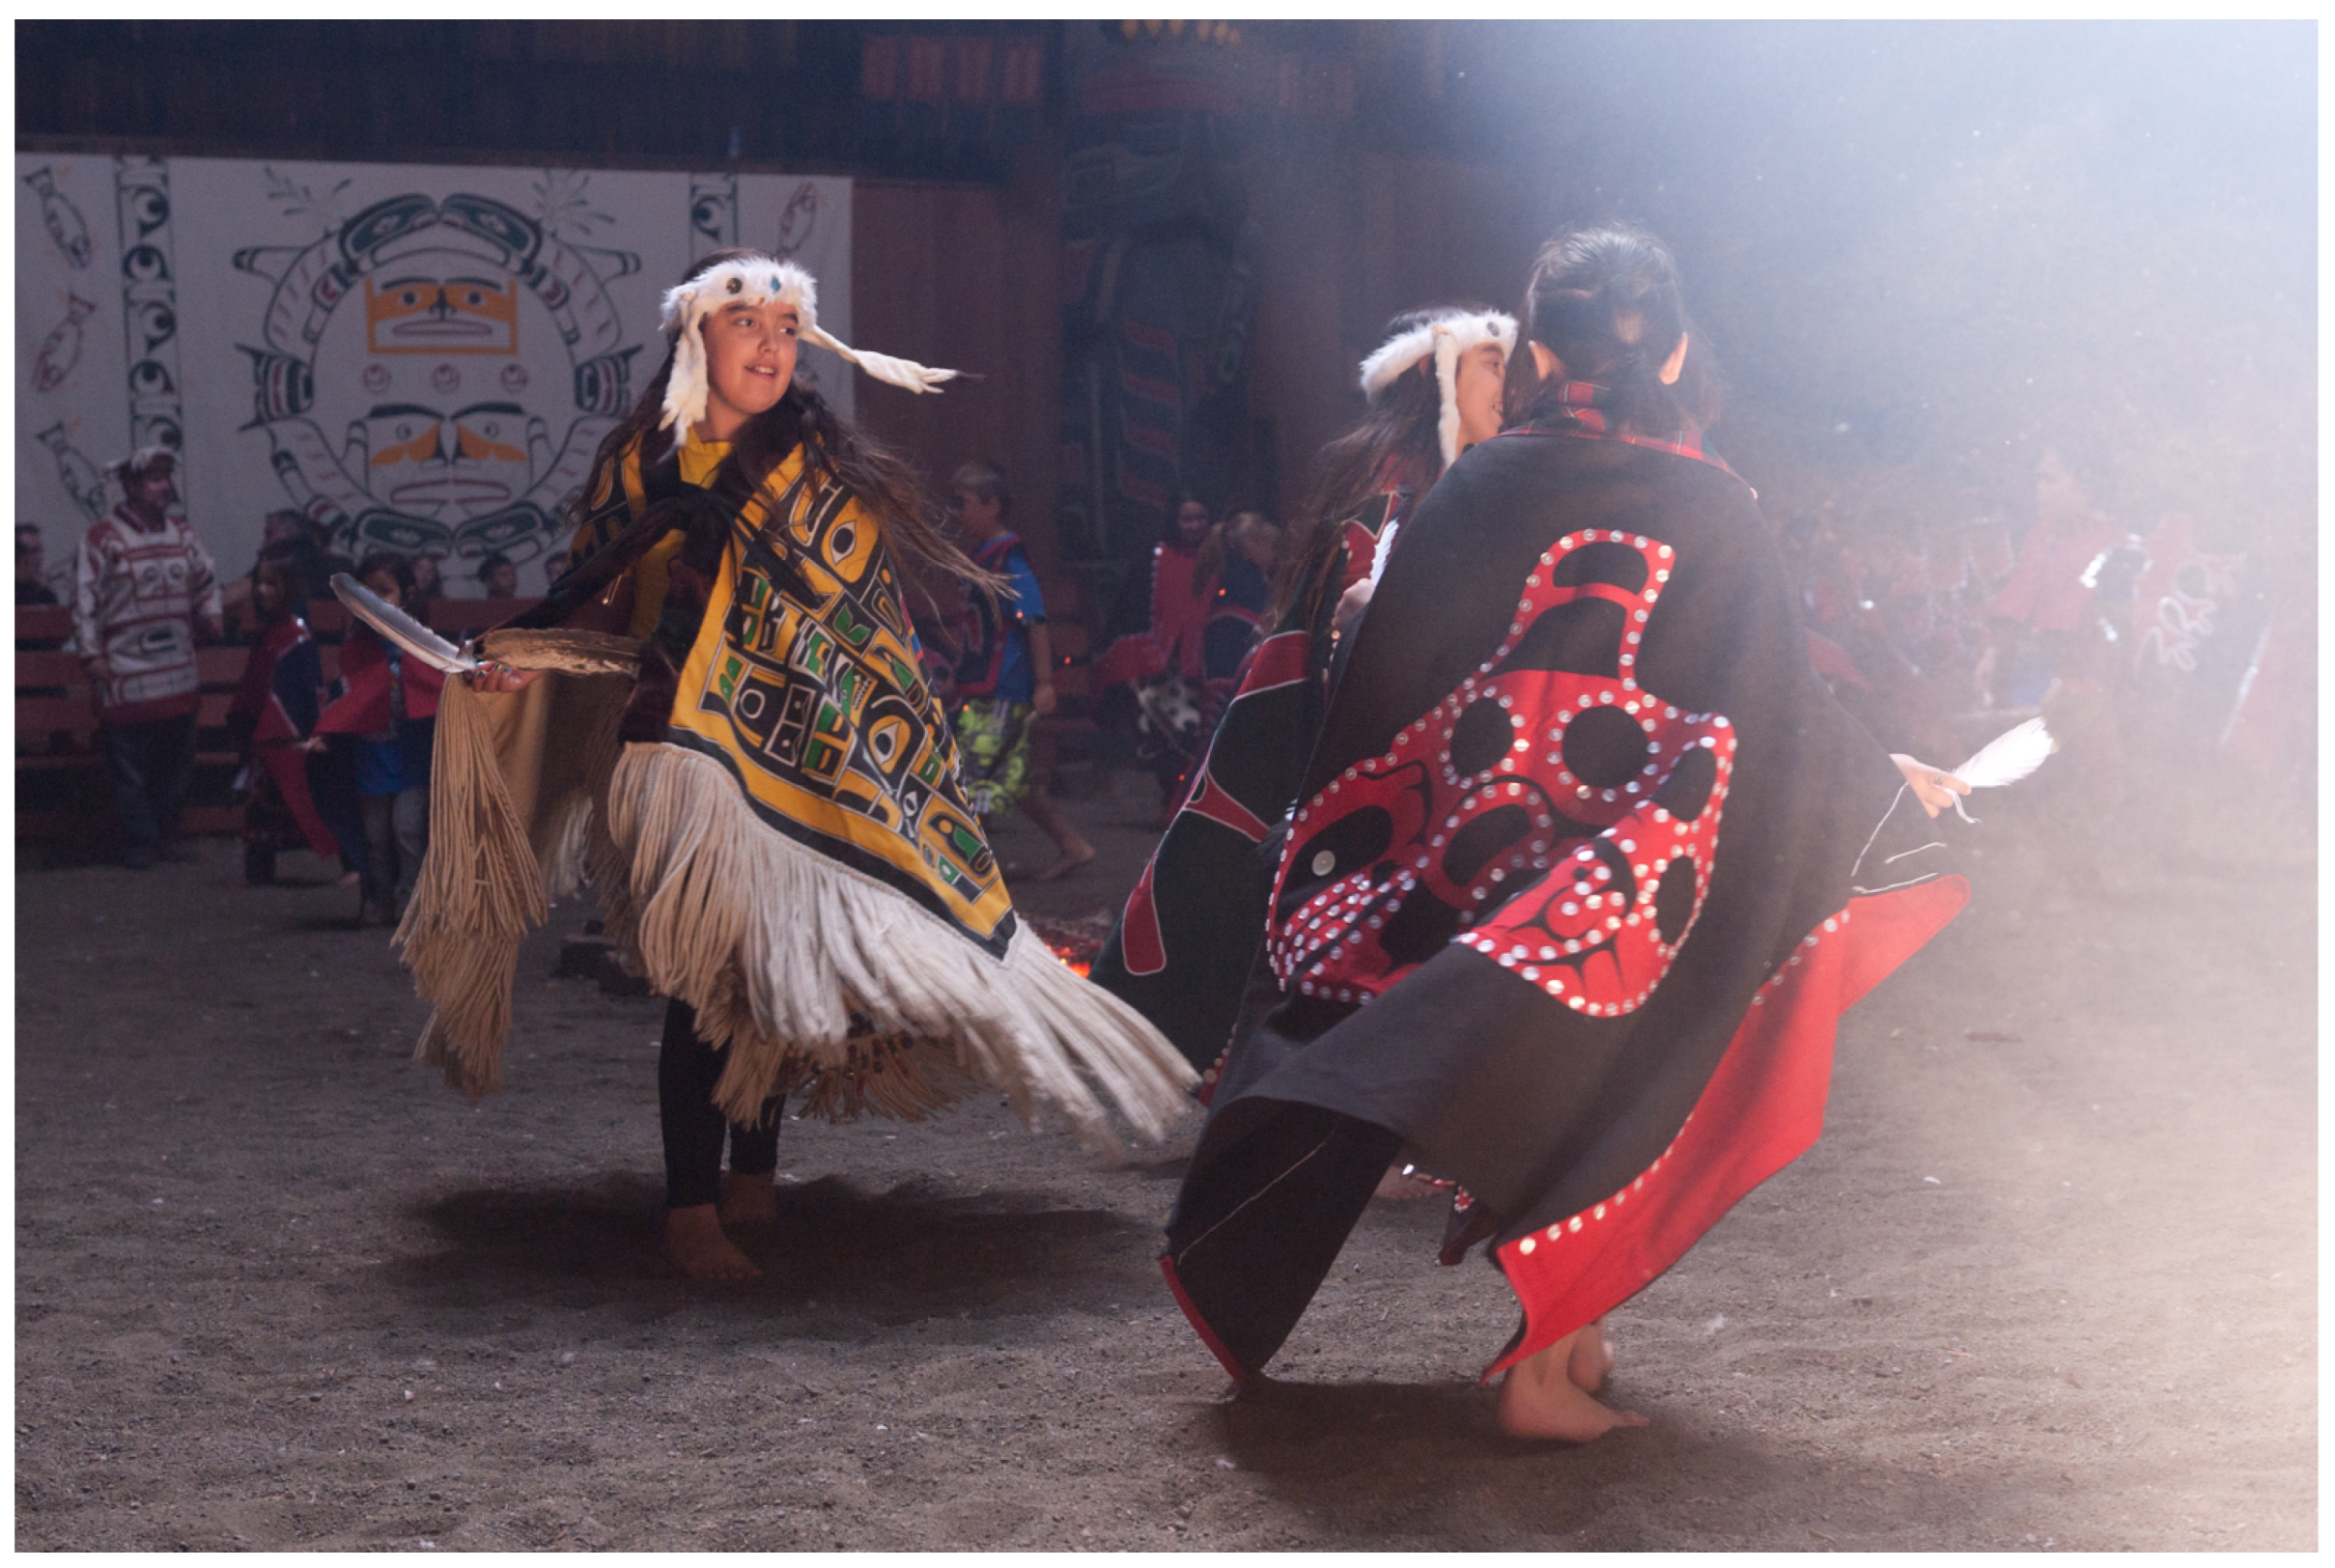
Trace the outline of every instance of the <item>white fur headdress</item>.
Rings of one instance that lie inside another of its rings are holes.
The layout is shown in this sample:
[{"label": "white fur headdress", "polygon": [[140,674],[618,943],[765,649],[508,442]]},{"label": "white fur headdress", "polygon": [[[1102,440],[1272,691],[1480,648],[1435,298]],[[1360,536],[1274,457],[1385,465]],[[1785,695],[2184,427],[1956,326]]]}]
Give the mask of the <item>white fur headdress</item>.
[{"label": "white fur headdress", "polygon": [[685,431],[704,418],[708,394],[707,362],[701,324],[712,312],[734,303],[783,303],[798,311],[802,340],[826,348],[879,379],[919,394],[932,391],[960,372],[927,367],[912,361],[852,349],[824,331],[817,322],[815,279],[795,263],[756,255],[728,261],[667,292],[662,299],[661,326],[676,342],[674,361],[664,399],[661,428],[679,426]]},{"label": "white fur headdress", "polygon": [[1371,398],[1429,355],[1434,357],[1441,403],[1439,440],[1445,465],[1457,461],[1460,419],[1456,403],[1456,366],[1460,355],[1484,343],[1497,343],[1506,357],[1515,351],[1519,324],[1508,314],[1494,312],[1455,314],[1415,327],[1391,339],[1364,361],[1361,368],[1361,389]]}]

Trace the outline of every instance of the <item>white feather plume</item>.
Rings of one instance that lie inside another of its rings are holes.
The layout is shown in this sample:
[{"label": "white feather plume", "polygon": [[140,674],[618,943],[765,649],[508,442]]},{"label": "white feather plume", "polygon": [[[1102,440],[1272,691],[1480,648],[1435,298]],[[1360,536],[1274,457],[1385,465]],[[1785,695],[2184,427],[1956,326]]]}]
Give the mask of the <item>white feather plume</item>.
[{"label": "white feather plume", "polygon": [[2057,745],[2040,716],[2024,721],[1996,738],[1952,772],[1974,788],[1999,787],[2016,782],[2033,773]]},{"label": "white feather plume", "polygon": [[942,383],[956,378],[961,373],[952,369],[928,367],[914,361],[851,348],[813,324],[803,331],[805,339],[845,358],[875,378],[917,394],[937,391]]},{"label": "white feather plume", "polygon": [[[1951,774],[1975,789],[2000,787],[2014,783],[2032,774],[2057,746],[2040,716],[2023,721],[1988,742]],[[1966,821],[1974,821],[1963,807],[1960,796],[1955,798],[1955,810]]]}]

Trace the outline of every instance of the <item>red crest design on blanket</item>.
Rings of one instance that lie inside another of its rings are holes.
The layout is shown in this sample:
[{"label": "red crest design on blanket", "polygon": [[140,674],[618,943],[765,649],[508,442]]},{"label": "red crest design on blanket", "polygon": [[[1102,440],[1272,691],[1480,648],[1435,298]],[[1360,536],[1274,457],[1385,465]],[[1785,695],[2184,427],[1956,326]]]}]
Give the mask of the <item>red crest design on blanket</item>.
[{"label": "red crest design on blanket", "polygon": [[1368,1002],[1453,939],[1472,947],[1581,1012],[1615,1017],[1641,1006],[1667,970],[1703,905],[1736,740],[1725,715],[1688,713],[1639,685],[1633,674],[1644,630],[1674,563],[1672,546],[1640,535],[1588,529],[1562,537],[1538,559],[1500,649],[1451,694],[1401,731],[1387,754],[1353,766],[1299,808],[1278,875],[1269,954],[1283,986],[1332,1000]]}]

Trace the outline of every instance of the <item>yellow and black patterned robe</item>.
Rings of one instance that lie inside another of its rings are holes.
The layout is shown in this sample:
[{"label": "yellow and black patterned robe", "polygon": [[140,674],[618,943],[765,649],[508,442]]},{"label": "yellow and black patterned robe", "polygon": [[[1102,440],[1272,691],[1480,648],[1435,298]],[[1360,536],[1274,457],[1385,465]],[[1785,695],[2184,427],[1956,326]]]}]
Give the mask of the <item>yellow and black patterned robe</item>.
[{"label": "yellow and black patterned robe", "polygon": [[[999,957],[1016,929],[1010,898],[975,814],[961,794],[952,731],[926,682],[884,532],[844,487],[809,472],[799,443],[749,494],[727,462],[704,489],[684,483],[676,453],[642,474],[636,449],[618,468],[628,518],[636,514],[652,534],[635,566],[632,630],[645,636],[640,679],[620,729],[623,741],[679,745],[719,762],[766,826],[898,890]],[[624,536],[610,531],[614,507],[597,509],[580,527],[572,556],[581,566]]]},{"label": "yellow and black patterned robe", "polygon": [[[538,607],[483,639],[489,657],[553,670],[577,648],[614,644],[638,669],[613,689],[605,674],[553,675],[519,693],[460,693],[449,704],[457,751],[476,757],[434,783],[434,820],[450,824],[444,858],[401,934],[422,991],[438,1004],[423,1051],[474,1094],[494,1086],[519,934],[545,914],[544,897],[582,876],[598,895],[611,937],[657,992],[688,1001],[707,1041],[733,1049],[715,1097],[726,1111],[748,1117],[769,1094],[803,1086],[810,1110],[921,1116],[975,1083],[1004,1091],[1027,1115],[1052,1103],[1091,1144],[1114,1145],[1097,1087],[1153,1136],[1180,1114],[1193,1075],[1164,1038],[1130,1008],[1067,969],[1018,923],[997,861],[960,787],[954,739],[923,674],[883,524],[796,445],[756,483],[696,447],[643,463],[637,445],[602,476],[560,582]],[[621,603],[631,580],[631,639],[558,630],[595,600]]]}]

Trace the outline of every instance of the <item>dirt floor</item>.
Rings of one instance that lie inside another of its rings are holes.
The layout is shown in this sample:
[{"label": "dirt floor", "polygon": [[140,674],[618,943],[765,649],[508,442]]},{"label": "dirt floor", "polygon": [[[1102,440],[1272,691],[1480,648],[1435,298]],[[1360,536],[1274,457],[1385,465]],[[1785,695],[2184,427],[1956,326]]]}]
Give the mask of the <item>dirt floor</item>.
[{"label": "dirt floor", "polygon": [[[408,1056],[422,1011],[380,933],[350,930],[355,894],[317,885],[245,889],[233,845],[209,843],[199,865],[19,871],[16,891],[16,1536],[19,1548],[2311,1549],[2317,1544],[2315,849],[2306,818],[2260,823],[2249,861],[2149,854],[2137,827],[2109,857],[2111,898],[2074,905],[2038,883],[2009,810],[1991,814],[1974,908],[1844,1022],[1826,1136],[1612,1321],[1618,1398],[1653,1420],[1582,1448],[1505,1442],[1474,1377],[1513,1328],[1512,1300],[1487,1266],[1437,1267],[1437,1204],[1374,1204],[1262,1393],[1239,1400],[1168,1298],[1152,1258],[1193,1132],[1114,1170],[985,1100],[934,1124],[787,1125],[779,1227],[744,1240],[768,1274],[746,1286],[692,1285],[661,1264],[654,1048],[662,1003],[549,975],[589,910],[566,904],[523,957],[506,1094],[473,1109]],[[1115,906],[1148,843],[1141,781],[1077,807],[1107,854],[1069,883],[1023,888],[1026,910],[1079,916]],[[1006,858],[1043,861],[1044,844],[1021,823],[999,835]]]}]

